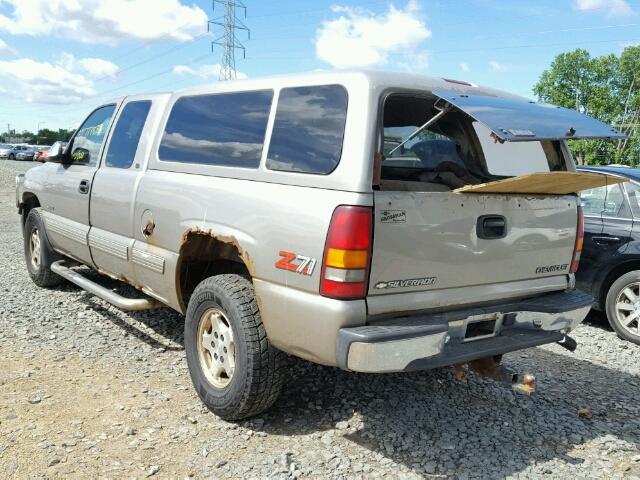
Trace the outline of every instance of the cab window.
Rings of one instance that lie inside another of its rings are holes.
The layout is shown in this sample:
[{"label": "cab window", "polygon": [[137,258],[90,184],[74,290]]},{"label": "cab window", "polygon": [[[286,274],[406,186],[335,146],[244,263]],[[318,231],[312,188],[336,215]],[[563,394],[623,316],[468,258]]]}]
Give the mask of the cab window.
[{"label": "cab window", "polygon": [[78,130],[72,141],[70,152],[72,163],[94,166],[97,164],[102,146],[106,137],[107,132],[116,107],[115,105],[107,105],[97,109],[89,116]]},{"label": "cab window", "polygon": [[136,101],[126,104],[118,119],[112,136],[109,145],[106,156],[106,166],[110,167],[127,169],[131,166],[135,158],[140,138],[151,106],[151,101]]}]

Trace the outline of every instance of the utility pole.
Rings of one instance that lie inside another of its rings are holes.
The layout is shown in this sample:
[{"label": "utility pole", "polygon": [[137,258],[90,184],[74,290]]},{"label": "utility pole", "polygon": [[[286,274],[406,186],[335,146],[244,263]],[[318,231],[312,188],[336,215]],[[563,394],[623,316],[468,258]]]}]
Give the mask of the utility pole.
[{"label": "utility pole", "polygon": [[235,55],[236,48],[243,51],[243,58],[246,58],[246,54],[245,47],[236,35],[236,30],[243,30],[247,32],[248,39],[250,39],[250,31],[237,16],[237,9],[243,9],[245,19],[246,17],[246,7],[241,0],[212,0],[213,11],[216,12],[216,4],[224,9],[224,13],[222,17],[216,18],[208,21],[208,30],[210,31],[212,25],[220,27],[223,31],[223,34],[216,38],[212,43],[212,52],[216,46],[222,46],[223,50],[220,73],[219,76],[220,80],[236,80]]}]

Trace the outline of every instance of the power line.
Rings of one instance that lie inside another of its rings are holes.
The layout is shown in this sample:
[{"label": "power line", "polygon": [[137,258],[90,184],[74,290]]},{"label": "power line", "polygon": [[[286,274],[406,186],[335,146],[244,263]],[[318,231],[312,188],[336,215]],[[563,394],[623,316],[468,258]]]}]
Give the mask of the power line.
[{"label": "power line", "polygon": [[246,59],[246,51],[244,46],[235,34],[237,30],[245,30],[250,40],[250,31],[237,16],[237,9],[243,9],[245,18],[246,18],[246,7],[241,0],[213,0],[212,4],[214,12],[216,5],[221,5],[224,9],[224,14],[222,18],[209,20],[208,25],[208,29],[211,25],[221,27],[224,33],[212,42],[212,52],[215,45],[223,46],[223,53],[219,77],[222,80],[235,80],[237,77],[235,65],[235,52],[237,48],[243,51],[243,55]]}]

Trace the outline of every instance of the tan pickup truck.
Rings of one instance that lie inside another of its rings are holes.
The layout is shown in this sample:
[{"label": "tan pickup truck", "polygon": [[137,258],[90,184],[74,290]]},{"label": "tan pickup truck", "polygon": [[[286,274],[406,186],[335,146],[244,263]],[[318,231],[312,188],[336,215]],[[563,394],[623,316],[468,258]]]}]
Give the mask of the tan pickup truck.
[{"label": "tan pickup truck", "polygon": [[[576,194],[459,192],[455,190],[537,172],[574,172],[575,167],[565,139],[620,136],[608,126],[573,111],[532,103],[515,96],[464,82],[403,74],[347,72],[314,74],[222,83],[180,92],[131,96],[98,106],[80,126],[66,148],[51,150],[46,163],[17,178],[17,203],[24,227],[26,265],[35,284],[49,288],[66,279],[123,309],[137,310],[167,306],[185,314],[185,348],[193,384],[204,403],[223,418],[239,419],[260,413],[275,402],[285,379],[283,353],[356,372],[398,372],[460,364],[552,342],[575,345],[566,335],[580,323],[590,308],[591,297],[573,289],[581,247],[583,219]],[[80,264],[132,285],[144,293],[138,298],[124,298],[81,275]]]}]

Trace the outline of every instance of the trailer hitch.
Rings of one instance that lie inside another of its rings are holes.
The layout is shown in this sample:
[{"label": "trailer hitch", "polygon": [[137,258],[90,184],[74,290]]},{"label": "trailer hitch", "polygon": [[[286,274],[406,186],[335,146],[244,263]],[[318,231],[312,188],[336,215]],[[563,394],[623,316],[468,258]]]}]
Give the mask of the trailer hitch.
[{"label": "trailer hitch", "polygon": [[[490,378],[499,382],[509,384],[516,391],[523,394],[529,395],[535,392],[535,376],[529,373],[519,373],[498,363],[495,357],[486,357],[463,364],[455,365],[455,376],[458,381],[463,381],[467,379],[472,371],[478,378]],[[465,370],[465,364],[468,369]]]}]

